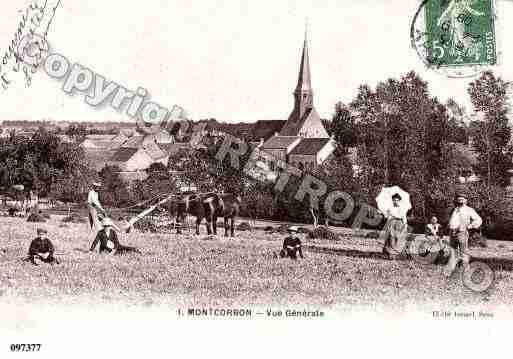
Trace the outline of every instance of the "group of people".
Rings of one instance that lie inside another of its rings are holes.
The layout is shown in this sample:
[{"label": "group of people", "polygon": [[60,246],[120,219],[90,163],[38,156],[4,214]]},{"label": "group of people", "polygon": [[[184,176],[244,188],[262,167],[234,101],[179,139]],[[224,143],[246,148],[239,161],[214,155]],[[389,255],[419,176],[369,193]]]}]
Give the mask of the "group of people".
[{"label": "group of people", "polygon": [[[426,227],[426,235],[438,244],[440,251],[448,250],[449,258],[446,268],[446,272],[449,276],[460,262],[465,266],[469,263],[468,247],[469,231],[478,229],[482,225],[482,220],[475,210],[467,205],[467,199],[464,193],[456,193],[456,206],[451,213],[449,221],[449,248],[444,245],[441,234],[441,227],[436,217],[432,217],[430,222]],[[100,203],[98,191],[101,187],[101,183],[95,182],[88,194],[87,202],[89,213],[89,222],[91,229],[97,231],[89,251],[94,251],[99,243],[99,252],[118,254],[129,252],[140,252],[137,248],[123,245],[119,242],[116,231],[121,232],[118,226],[108,217],[107,212]],[[387,221],[385,229],[385,241],[382,252],[391,259],[395,259],[406,247],[407,233],[407,212],[401,204],[402,197],[395,193],[392,197],[392,205],[385,214]],[[54,256],[54,247],[50,240],[42,236],[48,232],[40,227],[37,231],[37,237],[30,243],[28,260],[34,264],[36,259],[49,263],[58,263]],[[289,258],[295,260],[299,257],[304,259],[298,226],[290,226],[288,230],[289,236],[284,239],[282,248],[279,254],[281,258]]]},{"label": "group of people", "polygon": [[[135,247],[120,244],[116,231],[121,232],[120,228],[109,218],[106,211],[101,204],[99,200],[98,191],[102,186],[100,182],[95,182],[88,194],[87,202],[89,222],[91,230],[96,231],[95,237],[90,247],[89,251],[93,252],[99,244],[99,253],[123,254],[129,252],[141,252]],[[36,260],[46,263],[55,264],[60,262],[54,257],[54,247],[52,242],[46,236],[47,230],[43,228],[36,229],[37,237],[31,241],[31,242],[26,260],[37,266]]]},{"label": "group of people", "polygon": [[[448,277],[453,273],[459,263],[465,266],[469,264],[468,245],[470,231],[478,230],[482,224],[482,220],[475,210],[467,205],[467,196],[462,192],[458,192],[455,197],[455,206],[450,215],[448,226],[449,232],[449,247],[445,246],[442,239],[441,231],[441,227],[436,217],[432,217],[430,223],[427,224],[426,231],[427,238],[434,240],[438,246],[440,253],[444,253],[447,249],[449,258],[447,263],[445,272]],[[386,214],[387,219],[386,234],[383,253],[393,259],[402,252],[405,247],[407,228],[407,213],[400,204],[402,197],[398,194],[394,194],[392,198],[393,205]]]}]

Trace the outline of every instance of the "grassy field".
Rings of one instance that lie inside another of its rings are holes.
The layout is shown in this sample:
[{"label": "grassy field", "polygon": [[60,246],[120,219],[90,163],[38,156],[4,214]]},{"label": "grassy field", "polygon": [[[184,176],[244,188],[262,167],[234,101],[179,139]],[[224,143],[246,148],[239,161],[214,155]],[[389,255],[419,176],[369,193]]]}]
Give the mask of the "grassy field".
[{"label": "grassy field", "polygon": [[[239,306],[299,305],[320,308],[336,307],[344,312],[356,307],[377,310],[409,307],[472,306],[484,309],[509,304],[513,295],[513,279],[512,275],[513,247],[512,243],[490,241],[489,248],[472,250],[472,256],[488,262],[496,272],[493,286],[485,292],[477,293],[465,288],[458,273],[447,279],[442,275],[442,266],[420,264],[411,260],[389,261],[380,255],[382,244],[376,239],[346,236],[338,243],[303,238],[306,258],[297,262],[275,258],[284,236],[267,234],[262,231],[238,232],[236,239],[198,237],[189,235],[134,233],[120,235],[121,243],[139,247],[143,253],[120,256],[101,255],[87,252],[94,235],[85,224],[68,224],[62,228],[61,216],[53,216],[46,224],[28,223],[22,218],[0,217],[0,300],[6,303],[41,302],[77,304],[88,301],[121,302],[126,304],[147,306],[167,304],[202,307],[209,306]],[[46,227],[59,255],[60,265],[46,265],[34,266],[21,260],[25,254],[38,226]]]}]

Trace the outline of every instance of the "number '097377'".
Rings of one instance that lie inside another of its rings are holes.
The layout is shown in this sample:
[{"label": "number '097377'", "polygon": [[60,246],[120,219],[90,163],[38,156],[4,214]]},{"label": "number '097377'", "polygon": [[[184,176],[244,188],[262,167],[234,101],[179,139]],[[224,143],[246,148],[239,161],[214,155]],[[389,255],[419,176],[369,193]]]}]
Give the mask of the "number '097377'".
[{"label": "number '097377'", "polygon": [[41,347],[41,344],[11,344],[10,346],[10,350],[13,352],[29,352],[40,351]]}]

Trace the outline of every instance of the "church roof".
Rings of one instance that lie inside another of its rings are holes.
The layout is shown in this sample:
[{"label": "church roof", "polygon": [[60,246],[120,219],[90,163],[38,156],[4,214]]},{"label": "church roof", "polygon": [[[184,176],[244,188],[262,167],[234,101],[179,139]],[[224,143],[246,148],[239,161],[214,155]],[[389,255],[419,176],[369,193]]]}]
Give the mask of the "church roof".
[{"label": "church roof", "polygon": [[286,149],[298,139],[300,137],[294,136],[273,136],[266,141],[261,148],[262,149]]},{"label": "church roof", "polygon": [[316,155],[330,140],[330,138],[303,138],[297,146],[296,145],[289,155]]}]

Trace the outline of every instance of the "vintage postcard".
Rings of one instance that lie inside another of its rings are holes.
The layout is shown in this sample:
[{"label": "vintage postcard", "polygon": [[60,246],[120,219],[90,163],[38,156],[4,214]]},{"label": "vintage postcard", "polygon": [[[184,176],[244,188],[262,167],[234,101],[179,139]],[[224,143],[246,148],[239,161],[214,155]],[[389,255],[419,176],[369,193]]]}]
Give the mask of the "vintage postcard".
[{"label": "vintage postcard", "polygon": [[512,115],[513,48],[507,40],[513,29],[513,0],[397,0],[205,1],[161,0],[131,1],[21,0],[2,3],[0,40],[0,357],[121,357],[284,356],[385,355],[394,342],[394,357],[446,355],[489,355],[509,342],[500,324],[513,317],[513,150]]}]

